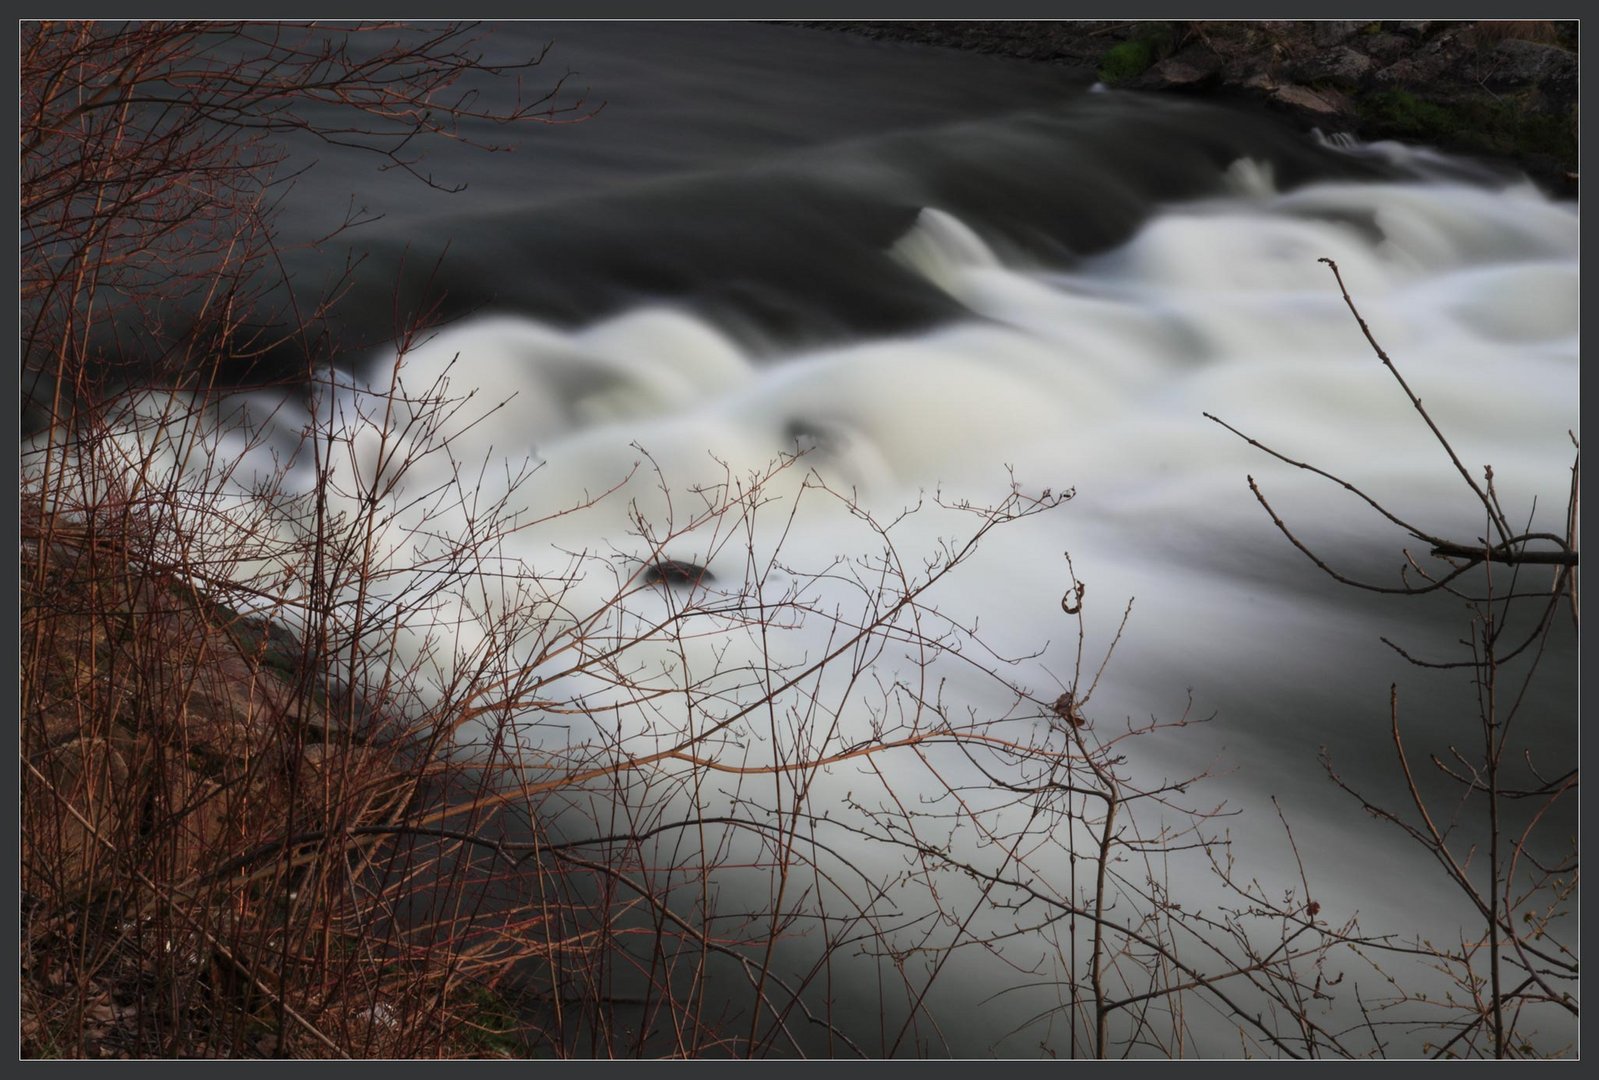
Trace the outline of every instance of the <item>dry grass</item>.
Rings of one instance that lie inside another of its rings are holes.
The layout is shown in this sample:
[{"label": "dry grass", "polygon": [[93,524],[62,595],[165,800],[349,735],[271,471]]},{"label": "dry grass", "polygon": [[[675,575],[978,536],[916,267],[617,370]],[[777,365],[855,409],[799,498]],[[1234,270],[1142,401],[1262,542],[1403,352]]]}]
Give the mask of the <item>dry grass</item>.
[{"label": "dry grass", "polygon": [[1471,43],[1480,47],[1489,47],[1501,41],[1516,40],[1548,45],[1563,45],[1569,29],[1558,23],[1545,20],[1482,20],[1474,23],[1470,28],[1467,35]]}]

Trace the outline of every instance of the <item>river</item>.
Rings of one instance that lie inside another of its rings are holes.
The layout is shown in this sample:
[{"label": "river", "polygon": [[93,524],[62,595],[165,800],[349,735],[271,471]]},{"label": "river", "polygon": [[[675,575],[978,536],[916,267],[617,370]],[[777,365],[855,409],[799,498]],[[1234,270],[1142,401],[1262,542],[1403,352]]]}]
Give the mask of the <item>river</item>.
[{"label": "river", "polygon": [[[1406,550],[1433,567],[1422,544],[1333,481],[1273,457],[1204,415],[1349,482],[1427,532],[1471,543],[1484,534],[1483,507],[1362,333],[1324,259],[1334,259],[1356,305],[1475,480],[1487,464],[1516,527],[1562,533],[1578,417],[1578,214],[1509,171],[1397,144],[1333,143],[1248,110],[1092,88],[1045,66],[747,23],[516,24],[500,28],[489,47],[509,59],[555,43],[533,80],[571,70],[564,93],[604,107],[583,123],[527,129],[503,155],[422,146],[446,193],[325,146],[283,204],[286,241],[327,233],[355,201],[377,219],[294,264],[308,289],[349,243],[367,253],[338,317],[353,343],[321,404],[250,398],[273,439],[289,447],[318,410],[354,447],[334,471],[351,513],[380,478],[386,574],[361,601],[407,623],[368,631],[375,669],[410,672],[421,710],[452,700],[466,671],[521,679],[529,697],[461,733],[480,752],[520,758],[534,782],[597,763],[597,777],[532,805],[554,836],[665,830],[631,849],[629,871],[752,956],[788,985],[865,1052],[1027,1056],[1083,1050],[1091,1024],[1068,1007],[1089,924],[1062,914],[1084,897],[1097,829],[1063,778],[1092,786],[1074,752],[1112,756],[1129,793],[1205,776],[1161,802],[1210,812],[1206,834],[1231,836],[1235,880],[1290,908],[1313,895],[1325,922],[1457,943],[1474,915],[1425,850],[1330,782],[1319,752],[1376,803],[1409,810],[1391,736],[1390,685],[1415,756],[1480,745],[1471,673],[1414,668],[1381,637],[1427,659],[1458,658],[1470,615],[1461,600],[1367,594],[1333,582],[1283,536],[1245,481],[1251,476],[1292,533],[1342,573],[1396,587]],[[1576,749],[1575,634],[1562,616],[1512,730],[1513,748],[1558,774]],[[749,1014],[753,984],[731,963],[681,975],[736,1034],[777,1053],[846,1051],[819,1026]],[[1213,915],[1236,906],[1203,853],[1127,850],[1118,916],[1157,896]],[[1200,993],[1161,1036],[1112,1029],[1133,1052],[1269,1052]],[[393,315],[429,287],[442,290],[447,323],[394,363]],[[413,396],[459,400],[448,418],[421,406],[387,411],[369,394],[395,380]],[[1126,817],[1149,836],[1182,817],[1172,807],[1134,800]],[[1348,958],[1328,962],[1380,1000],[1394,988]],[[1112,977],[1127,995],[1155,980],[1128,951]],[[1172,946],[1203,967],[1219,958],[1167,920]],[[1388,1053],[1420,1053],[1427,1033],[1384,1028]],[[1051,706],[1068,690],[1086,701],[1078,729]],[[1357,1027],[1349,984],[1326,1024]],[[1422,791],[1449,806],[1453,788],[1428,766]],[[1538,836],[1576,828],[1562,804]],[[687,966],[692,947],[637,952]],[[1540,1037],[1562,1046],[1573,1033],[1552,1018]],[[1457,835],[1483,837],[1475,802]],[[283,497],[309,487],[302,457]],[[664,1053],[672,1039],[658,1031],[635,1045]]]}]

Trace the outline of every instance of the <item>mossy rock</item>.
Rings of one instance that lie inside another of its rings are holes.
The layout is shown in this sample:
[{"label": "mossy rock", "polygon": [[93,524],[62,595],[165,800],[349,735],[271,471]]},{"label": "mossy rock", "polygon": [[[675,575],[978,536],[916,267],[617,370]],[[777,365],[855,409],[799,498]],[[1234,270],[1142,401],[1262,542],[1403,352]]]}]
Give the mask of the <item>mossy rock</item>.
[{"label": "mossy rock", "polygon": [[1364,95],[1357,103],[1358,112],[1374,134],[1480,153],[1514,157],[1542,155],[1573,163],[1577,155],[1576,126],[1571,119],[1529,107],[1531,102],[1482,95],[1451,102],[1428,101],[1404,90],[1387,90]]},{"label": "mossy rock", "polygon": [[1177,41],[1177,31],[1170,23],[1149,23],[1140,27],[1134,37],[1111,48],[1103,57],[1099,71],[1100,80],[1110,85],[1125,82],[1141,74],[1156,63],[1173,54]]}]

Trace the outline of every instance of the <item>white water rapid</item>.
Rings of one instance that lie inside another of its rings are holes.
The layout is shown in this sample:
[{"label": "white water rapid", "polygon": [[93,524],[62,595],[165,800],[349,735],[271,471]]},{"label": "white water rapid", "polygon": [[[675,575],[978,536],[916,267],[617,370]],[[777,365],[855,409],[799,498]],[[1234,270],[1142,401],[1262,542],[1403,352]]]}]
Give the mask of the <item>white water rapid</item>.
[{"label": "white water rapid", "polygon": [[[336,622],[358,638],[366,695],[417,719],[507,698],[456,733],[459,752],[499,764],[504,786],[586,777],[526,802],[550,836],[649,832],[639,851],[679,911],[731,936],[785,922],[770,966],[868,1053],[1063,1054],[1074,1047],[1065,986],[1092,927],[1063,913],[1087,894],[1097,831],[1074,796],[1046,790],[1072,773],[1074,731],[1051,706],[1065,691],[1084,699],[1084,747],[1109,747],[1131,791],[1209,775],[1169,801],[1229,813],[1207,827],[1231,835],[1238,877],[1273,897],[1304,888],[1273,800],[1290,823],[1323,917],[1402,934],[1457,938],[1470,912],[1421,853],[1331,785],[1315,756],[1322,746],[1385,799],[1401,797],[1390,756],[1388,685],[1397,681],[1418,742],[1437,749],[1471,722],[1469,690],[1409,667],[1378,636],[1439,656],[1463,633],[1456,608],[1356,593],[1333,584],[1282,536],[1245,484],[1250,474],[1290,529],[1330,563],[1393,585],[1409,539],[1334,482],[1274,459],[1203,415],[1206,411],[1279,452],[1333,472],[1428,531],[1469,541],[1483,534],[1480,508],[1434,436],[1364,338],[1323,258],[1333,259],[1367,323],[1474,476],[1489,464],[1509,518],[1560,533],[1579,418],[1577,214],[1524,184],[1329,179],[1281,189],[1269,166],[1240,157],[1215,194],[1163,204],[1124,242],[1059,269],[931,200],[884,250],[890,262],[967,312],[917,330],[819,345],[785,343],[657,299],[572,326],[516,312],[484,313],[325,380],[316,393],[244,394],[190,414],[187,401],[145,394],[111,439],[79,443],[62,504],[99,497],[90,478],[141,474],[157,489],[178,475],[191,491],[188,558],[288,602],[256,605],[294,626],[311,571],[302,548],[320,467],[332,515],[368,573],[334,582]],[[1134,923],[1151,890],[1194,911],[1230,902],[1201,851],[1125,856],[1116,917]],[[1185,1021],[1189,1053],[1239,1053],[1238,1027],[1200,993]],[[1574,685],[1556,678],[1528,740],[1548,753],[1575,739]],[[750,984],[730,964],[709,999],[749,1020]],[[779,1052],[842,1050],[793,1016],[796,1042],[754,1024]],[[1145,802],[1125,812],[1147,836],[1177,811]],[[1130,964],[1107,976],[1128,996],[1151,978]],[[38,489],[40,436],[24,452],[24,485]],[[1325,1015],[1342,1030],[1358,1016],[1348,995]],[[1209,721],[1127,737],[1129,729],[1186,718]],[[275,538],[239,551],[245,521]],[[1082,582],[1082,624],[1062,607]],[[1219,956],[1173,938],[1203,968]],[[1114,656],[1098,671],[1132,601]],[[1568,667],[1573,643],[1550,646]]]}]

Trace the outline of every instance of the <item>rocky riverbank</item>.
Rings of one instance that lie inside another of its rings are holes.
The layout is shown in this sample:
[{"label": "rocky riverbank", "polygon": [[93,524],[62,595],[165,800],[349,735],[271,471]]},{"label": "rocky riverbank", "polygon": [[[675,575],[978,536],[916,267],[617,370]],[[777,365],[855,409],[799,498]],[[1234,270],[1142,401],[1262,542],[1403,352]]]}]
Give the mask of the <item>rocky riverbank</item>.
[{"label": "rocky riverbank", "polygon": [[1329,135],[1343,133],[1367,140],[1398,139],[1513,163],[1555,195],[1576,195],[1578,166],[1578,23],[1543,21],[1328,21],[1233,22],[1007,21],[808,22],[801,25],[891,41],[969,50],[1069,68],[1084,80],[1132,90],[1202,95],[1253,103]]},{"label": "rocky riverbank", "polygon": [[[299,642],[281,626],[231,610],[141,554],[138,538],[115,529],[45,521],[25,504],[21,566],[21,859],[20,1053],[25,1057],[214,1057],[475,1054],[483,1047],[439,1019],[480,1011],[475,997],[446,991],[453,966],[424,959],[398,965],[413,942],[389,915],[438,856],[426,842],[400,841],[409,825],[448,818],[432,798],[430,763],[406,754],[402,743],[371,740],[343,720]],[[426,1015],[441,1034],[415,1042],[422,1025],[401,1026],[396,1017]]]}]

